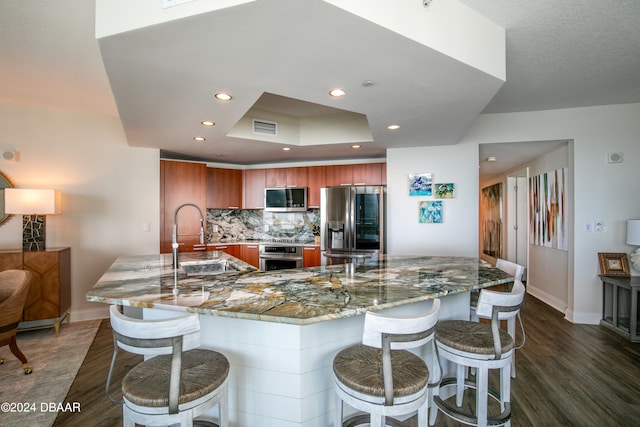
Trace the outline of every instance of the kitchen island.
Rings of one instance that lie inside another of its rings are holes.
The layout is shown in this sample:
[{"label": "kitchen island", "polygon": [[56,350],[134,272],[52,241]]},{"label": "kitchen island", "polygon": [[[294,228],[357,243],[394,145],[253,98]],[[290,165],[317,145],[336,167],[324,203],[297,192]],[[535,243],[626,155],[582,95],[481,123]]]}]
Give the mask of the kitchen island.
[{"label": "kitchen island", "polygon": [[356,267],[351,264],[262,272],[224,253],[215,251],[210,253],[180,254],[182,262],[228,261],[231,268],[217,274],[186,275],[181,267],[174,273],[171,254],[120,257],[87,294],[87,300],[143,308],[143,317],[148,319],[174,317],[188,311],[200,314],[202,345],[223,352],[231,361],[230,388],[230,420],[232,426],[328,426],[332,425],[333,397],[331,363],[334,355],[343,348],[360,341],[365,311],[382,310],[394,313],[416,313],[429,309],[434,298],[442,299],[441,319],[469,318],[469,291],[514,281],[513,277],[474,258],[384,255]]}]

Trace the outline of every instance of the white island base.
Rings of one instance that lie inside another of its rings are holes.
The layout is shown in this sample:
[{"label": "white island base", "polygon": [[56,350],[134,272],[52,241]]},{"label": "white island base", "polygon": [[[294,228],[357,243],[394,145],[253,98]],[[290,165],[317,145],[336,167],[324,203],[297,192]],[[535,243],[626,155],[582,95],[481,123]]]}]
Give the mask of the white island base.
[{"label": "white island base", "polygon": [[[347,346],[360,342],[362,337],[364,315],[330,320],[303,326],[265,321],[260,321],[208,315],[200,315],[202,347],[214,349],[225,354],[231,364],[229,387],[230,427],[332,427],[334,399],[332,371],[332,361],[336,353]],[[469,319],[469,293],[465,292],[442,297],[440,319]],[[418,313],[431,309],[432,299],[382,310],[381,312],[404,314]],[[166,310],[144,309],[144,319],[176,317],[182,313]],[[349,408],[345,408],[345,414],[350,414]],[[425,359],[432,356],[425,353]]]}]

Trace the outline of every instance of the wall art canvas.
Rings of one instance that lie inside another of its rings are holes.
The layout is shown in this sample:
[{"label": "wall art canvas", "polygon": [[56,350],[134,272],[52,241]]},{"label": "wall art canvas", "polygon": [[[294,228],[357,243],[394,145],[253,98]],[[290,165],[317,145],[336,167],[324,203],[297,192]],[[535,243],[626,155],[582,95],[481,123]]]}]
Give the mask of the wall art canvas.
[{"label": "wall art canvas", "polygon": [[419,223],[443,223],[443,205],[442,201],[424,201],[419,203]]},{"label": "wall art canvas", "polygon": [[432,196],[432,177],[431,173],[416,173],[414,174],[409,174],[409,196]]},{"label": "wall art canvas", "polygon": [[562,168],[536,176],[529,178],[529,193],[531,198],[529,203],[530,215],[530,239],[532,244],[561,250],[568,250],[568,234],[566,218],[566,188],[568,176],[568,168]]},{"label": "wall art canvas", "polygon": [[503,232],[502,211],[502,183],[496,183],[496,184],[483,188],[481,192],[480,221],[481,225],[483,253],[491,257],[500,258],[502,255],[502,236]]},{"label": "wall art canvas", "polygon": [[433,186],[436,199],[437,198],[446,199],[455,198],[455,184],[451,183],[437,183]]}]

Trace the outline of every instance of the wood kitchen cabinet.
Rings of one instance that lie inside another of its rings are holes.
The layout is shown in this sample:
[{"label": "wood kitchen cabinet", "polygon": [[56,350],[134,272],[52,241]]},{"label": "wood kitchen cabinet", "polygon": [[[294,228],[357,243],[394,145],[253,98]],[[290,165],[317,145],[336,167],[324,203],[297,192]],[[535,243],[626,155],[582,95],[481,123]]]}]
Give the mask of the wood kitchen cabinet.
[{"label": "wood kitchen cabinet", "polygon": [[43,251],[24,252],[20,251],[0,251],[0,271],[11,269],[23,269],[32,272],[32,278],[23,311],[22,321],[19,327],[22,330],[47,327],[53,327],[58,337],[60,325],[65,319],[69,321],[71,302],[70,257],[70,248],[49,248]]},{"label": "wood kitchen cabinet", "polygon": [[[207,181],[207,166],[203,163],[196,163],[161,160],[160,165],[160,183],[161,187],[160,198],[161,211],[160,246],[161,253],[172,253],[172,241],[174,214],[177,208],[186,203],[192,203],[200,208],[206,223]],[[186,252],[202,249],[199,245],[200,217],[198,210],[191,206],[186,206],[179,211],[177,218],[179,251]]]},{"label": "wood kitchen cabinet", "polygon": [[209,251],[213,251],[218,250],[226,253],[234,257],[241,259],[241,245],[235,244],[218,244],[212,245],[207,247]]},{"label": "wood kitchen cabinet", "polygon": [[325,180],[325,166],[313,166],[308,168],[308,205],[309,209],[320,209],[320,192],[321,188],[326,187]]},{"label": "wood kitchen cabinet", "polygon": [[207,168],[206,173],[206,186],[207,200],[206,204],[207,208],[216,209],[240,209],[242,206],[243,174],[242,170],[236,169],[212,168]]},{"label": "wood kitchen cabinet", "polygon": [[313,267],[321,265],[321,252],[319,246],[303,246],[303,257],[304,267]]},{"label": "wood kitchen cabinet", "polygon": [[256,244],[245,244],[241,246],[241,255],[240,259],[245,262],[259,269],[259,246]]},{"label": "wood kitchen cabinet", "polygon": [[[326,186],[367,185],[386,185],[386,163],[369,163],[367,164],[359,164],[339,165],[327,166],[326,173]],[[382,171],[383,167],[385,169],[384,180]]]},{"label": "wood kitchen cabinet", "polygon": [[266,172],[265,182],[266,188],[293,187],[308,187],[308,168],[304,167],[293,167],[291,168],[279,168],[267,169]]},{"label": "wood kitchen cabinet", "polygon": [[264,190],[266,187],[266,169],[248,169],[243,171],[243,208],[248,209],[264,209]]}]

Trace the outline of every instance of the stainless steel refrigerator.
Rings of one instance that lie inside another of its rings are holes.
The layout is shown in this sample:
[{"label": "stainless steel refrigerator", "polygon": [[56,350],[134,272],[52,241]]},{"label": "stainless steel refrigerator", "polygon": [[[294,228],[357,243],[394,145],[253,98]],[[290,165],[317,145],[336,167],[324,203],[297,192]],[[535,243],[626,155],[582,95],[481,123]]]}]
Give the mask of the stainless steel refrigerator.
[{"label": "stainless steel refrigerator", "polygon": [[321,238],[321,249],[323,253],[323,264],[360,263],[378,253],[385,253],[385,204],[386,186],[341,186],[339,187],[329,187],[321,189],[321,216],[320,220]]}]

